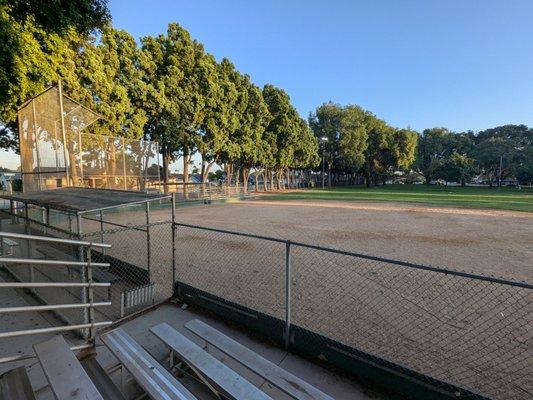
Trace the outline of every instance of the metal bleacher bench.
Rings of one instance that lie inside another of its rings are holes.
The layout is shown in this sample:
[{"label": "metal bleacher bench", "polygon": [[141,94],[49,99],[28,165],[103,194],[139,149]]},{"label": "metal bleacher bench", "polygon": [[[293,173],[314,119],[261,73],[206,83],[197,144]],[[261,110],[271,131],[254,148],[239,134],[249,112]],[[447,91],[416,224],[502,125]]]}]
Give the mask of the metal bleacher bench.
[{"label": "metal bleacher bench", "polygon": [[295,399],[302,400],[333,400],[333,398],[317,389],[308,383],[271,362],[215,329],[200,320],[195,319],[185,324],[186,328],[208,343],[255,373],[283,392]]},{"label": "metal bleacher bench", "polygon": [[70,348],[65,340],[60,334],[51,339],[33,346],[51,389],[56,399],[81,399],[104,400],[104,398],[99,392]]},{"label": "metal bleacher bench", "polygon": [[118,359],[150,397],[155,400],[197,400],[197,398],[163,367],[145,350],[120,328],[116,329],[102,335],[101,338],[104,343]]},{"label": "metal bleacher bench", "polygon": [[246,380],[234,371],[225,365],[167,324],[163,323],[151,328],[150,331],[166,344],[176,356],[191,368],[209,387],[213,388],[217,395],[222,395],[226,398],[233,400],[246,400],[250,399],[259,400],[273,400],[268,395]]}]

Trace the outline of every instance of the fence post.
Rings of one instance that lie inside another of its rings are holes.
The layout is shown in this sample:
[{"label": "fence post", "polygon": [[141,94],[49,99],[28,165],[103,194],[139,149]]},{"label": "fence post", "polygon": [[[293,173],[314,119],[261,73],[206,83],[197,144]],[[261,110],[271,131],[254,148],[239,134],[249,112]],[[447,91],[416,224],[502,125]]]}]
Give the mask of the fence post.
[{"label": "fence post", "polygon": [[174,293],[174,287],[176,280],[176,258],[175,260],[176,254],[176,234],[175,215],[175,211],[176,203],[175,194],[177,193],[172,193],[171,201],[172,203],[172,227],[171,225],[172,231],[172,293]]},{"label": "fence post", "polygon": [[[82,215],[79,213],[76,214],[77,228],[77,240],[82,241]],[[83,267],[81,269],[81,283],[88,283],[87,268]],[[87,303],[88,299],[88,292],[87,287],[82,287],[81,290],[82,303]],[[82,245],[78,245],[78,258],[80,262],[84,262],[84,248]],[[89,311],[87,308],[83,308],[83,323],[88,325],[89,321]],[[90,339],[90,330],[85,330],[82,334],[85,339]]]},{"label": "fence post", "polygon": [[148,201],[144,204],[146,204],[145,208],[146,216],[146,229],[147,251],[147,266],[149,279],[149,283],[151,283],[152,282],[151,277],[151,245],[150,224],[150,215],[149,217],[150,209],[149,203]]},{"label": "fence post", "polygon": [[[92,305],[87,309],[88,313],[88,323],[93,324],[95,323],[95,317],[93,304],[94,302],[94,290],[92,286],[93,282],[92,273],[92,249],[89,245],[86,250],[86,257],[87,261],[86,270],[86,278],[89,285],[87,292],[88,296],[88,302]],[[95,351],[95,346],[96,330],[94,326],[90,326],[88,333],[88,338],[89,344],[93,345],[92,351]]]},{"label": "fence post", "polygon": [[[104,243],[104,227],[103,216],[103,212],[101,209],[99,213],[100,227],[100,242],[103,243]],[[106,255],[106,249],[104,248],[101,249],[102,254]]]},{"label": "fence post", "polygon": [[286,242],[285,261],[285,324],[285,338],[285,348],[288,349],[290,344],[290,338],[291,316],[291,252],[290,254],[291,247],[291,243],[289,240]]},{"label": "fence post", "polygon": [[[29,214],[29,207],[28,203],[24,203],[24,210],[25,228],[25,232],[28,236],[32,234]],[[34,282],[34,268],[32,264],[28,264],[28,268],[29,280],[30,282]],[[31,240],[28,240],[26,250],[27,258],[30,259],[32,258],[32,244]],[[32,289],[30,289],[31,292],[35,291]]]}]

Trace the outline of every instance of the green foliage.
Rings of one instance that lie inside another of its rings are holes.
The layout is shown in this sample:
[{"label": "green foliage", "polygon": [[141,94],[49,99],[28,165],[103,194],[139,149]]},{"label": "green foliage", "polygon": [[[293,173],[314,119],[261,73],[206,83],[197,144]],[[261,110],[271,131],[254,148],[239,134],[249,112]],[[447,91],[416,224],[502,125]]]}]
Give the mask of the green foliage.
[{"label": "green foliage", "polygon": [[321,104],[309,118],[309,123],[315,135],[320,142],[325,154],[325,158],[328,165],[328,176],[333,172],[338,172],[348,174],[363,173],[367,185],[376,184],[379,179],[384,180],[396,170],[407,170],[414,161],[418,135],[413,131],[406,129],[394,129],[368,111],[354,105],[342,106],[330,102]]},{"label": "green foliage", "polygon": [[476,162],[474,159],[466,155],[455,152],[450,155],[450,156],[443,160],[439,167],[435,172],[435,178],[444,179],[445,181],[458,182],[463,186],[477,173]]},{"label": "green foliage", "polygon": [[111,18],[107,6],[107,0],[9,0],[9,13],[12,18],[17,21],[24,22],[30,20],[34,21],[40,27],[50,32],[61,33],[73,29],[80,33],[88,33],[92,31],[96,28],[102,28]]},{"label": "green foliage", "polygon": [[441,166],[444,159],[451,154],[449,143],[451,143],[454,134],[447,129],[442,127],[438,128],[425,129],[420,136],[418,141],[417,156],[415,166],[415,168],[425,177],[427,185],[434,178],[434,174]]}]

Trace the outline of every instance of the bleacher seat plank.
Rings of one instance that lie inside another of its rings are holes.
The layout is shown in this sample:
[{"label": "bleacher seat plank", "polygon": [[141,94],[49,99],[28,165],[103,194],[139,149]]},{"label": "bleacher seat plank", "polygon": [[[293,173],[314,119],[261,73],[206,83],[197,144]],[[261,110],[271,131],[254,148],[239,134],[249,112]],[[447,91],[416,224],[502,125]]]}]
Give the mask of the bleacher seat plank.
[{"label": "bleacher seat plank", "polygon": [[120,328],[118,328],[101,336],[102,341],[113,353],[151,398],[155,400],[196,400],[196,397],[191,393],[169,372],[165,369],[145,350]]},{"label": "bleacher seat plank", "polygon": [[205,379],[220,394],[234,400],[246,400],[250,399],[259,400],[271,400],[271,398],[234,371],[222,363],[193,342],[174,329],[165,322],[151,328],[150,331],[165,343],[168,347],[174,351],[179,358]]},{"label": "bleacher seat plank", "polygon": [[188,322],[185,326],[191,331],[207,342],[257,374],[285,393],[294,398],[300,400],[333,400],[333,398],[301,379],[264,358],[200,320],[196,319]]},{"label": "bleacher seat plank", "polygon": [[103,398],[69,347],[66,341],[60,334],[51,339],[33,346],[55,398],[60,400],[79,399],[103,400]]},{"label": "bleacher seat plank", "polygon": [[0,400],[34,400],[36,399],[28,376],[25,367],[21,366],[22,367],[15,368],[5,373],[0,376]]}]

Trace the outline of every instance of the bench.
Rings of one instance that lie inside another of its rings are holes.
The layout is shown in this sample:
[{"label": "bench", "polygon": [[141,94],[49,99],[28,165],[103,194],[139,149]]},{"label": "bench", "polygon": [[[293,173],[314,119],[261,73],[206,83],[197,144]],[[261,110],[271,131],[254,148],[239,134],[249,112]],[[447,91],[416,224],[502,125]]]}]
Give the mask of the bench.
[{"label": "bench", "polygon": [[19,400],[34,400],[36,399],[28,376],[25,367],[21,366],[4,373],[0,377],[0,399]]},{"label": "bench", "polygon": [[308,383],[264,358],[200,320],[195,319],[186,323],[185,327],[210,344],[258,375],[283,392],[295,399],[302,400],[333,400],[333,398],[317,389]]},{"label": "bench", "polygon": [[118,359],[150,397],[154,400],[196,400],[197,398],[187,389],[169,372],[165,369],[145,350],[120,328],[116,329],[102,335],[101,338],[104,343]]},{"label": "bench", "polygon": [[107,400],[126,400],[125,396],[120,391],[111,379],[103,367],[98,363],[97,359],[93,357],[80,361],[80,362],[85,371],[103,397]]},{"label": "bench", "polygon": [[162,341],[203,380],[218,394],[233,400],[246,400],[250,399],[259,400],[272,400],[269,396],[250,383],[234,371],[225,365],[167,324],[162,323],[151,328],[150,331],[154,334]]},{"label": "bench", "polygon": [[97,389],[64,339],[60,334],[51,339],[33,346],[35,352],[56,399],[66,400],[69,399],[80,399],[105,400]]}]

